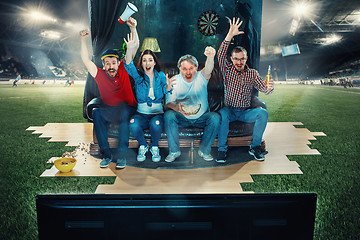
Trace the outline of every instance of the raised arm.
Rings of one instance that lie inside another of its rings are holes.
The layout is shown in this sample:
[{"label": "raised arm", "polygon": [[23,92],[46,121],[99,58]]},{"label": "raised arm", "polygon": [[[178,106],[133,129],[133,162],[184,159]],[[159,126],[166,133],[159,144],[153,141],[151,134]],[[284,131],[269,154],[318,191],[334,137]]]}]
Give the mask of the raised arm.
[{"label": "raised arm", "polygon": [[228,32],[225,38],[225,40],[230,42],[234,36],[240,35],[245,33],[243,31],[239,31],[239,27],[242,25],[243,21],[240,21],[240,18],[236,19],[235,20],[235,16],[232,21],[229,20],[230,27]]},{"label": "raised arm", "polygon": [[[240,19],[239,17],[236,21],[234,17],[232,21],[229,18],[229,23],[230,27],[228,32],[224,40],[221,44],[218,50],[218,60],[220,69],[223,75],[223,77],[226,71],[231,65],[226,56],[227,56],[227,51],[230,43],[233,37],[237,35],[245,33],[243,31],[239,31],[239,28],[242,24],[242,20],[240,23]],[[226,81],[225,76],[224,79],[225,83]]]},{"label": "raised arm", "polygon": [[88,71],[94,79],[97,74],[97,66],[90,60],[88,51],[86,39],[89,38],[90,34],[89,30],[84,30],[80,31],[81,49],[81,58]]},{"label": "raised arm", "polygon": [[134,59],[137,51],[139,47],[139,39],[138,34],[136,29],[137,25],[137,22],[135,18],[129,17],[129,18],[126,22],[129,27],[131,32],[133,35],[135,40],[137,41],[131,54],[131,59]]},{"label": "raised arm", "polygon": [[130,64],[134,57],[138,48],[139,42],[138,38],[135,37],[133,33],[131,33],[127,35],[127,39],[124,38],[124,42],[125,42],[127,47],[125,59],[125,62],[127,65]]},{"label": "raised arm", "polygon": [[207,58],[205,63],[205,67],[203,68],[201,72],[205,79],[208,80],[210,79],[212,71],[213,71],[214,65],[214,58],[216,54],[216,50],[213,47],[209,46],[205,48],[205,50],[204,54]]}]

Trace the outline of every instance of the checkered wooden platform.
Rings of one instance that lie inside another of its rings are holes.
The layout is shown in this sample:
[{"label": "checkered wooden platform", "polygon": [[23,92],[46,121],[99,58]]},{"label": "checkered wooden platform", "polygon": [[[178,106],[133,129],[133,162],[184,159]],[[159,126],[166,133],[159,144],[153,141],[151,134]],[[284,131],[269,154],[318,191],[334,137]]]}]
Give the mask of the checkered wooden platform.
[{"label": "checkered wooden platform", "polygon": [[[105,169],[100,169],[99,164],[100,160],[89,155],[89,145],[92,140],[92,123],[49,123],[44,126],[34,126],[27,129],[35,134],[40,134],[40,138],[50,138],[48,142],[66,142],[66,146],[76,146],[75,151],[71,153],[77,160],[77,164],[71,173],[60,173],[54,166],[43,173],[41,177],[68,176],[116,176],[115,184],[107,185],[99,185],[95,193],[150,194],[175,193],[182,194],[215,193],[239,193],[243,192],[239,183],[249,182],[253,181],[251,175],[268,174],[302,174],[300,167],[295,161],[291,161],[286,157],[289,155],[320,155],[318,151],[309,147],[311,144],[310,140],[316,140],[315,136],[327,136],[321,132],[311,132],[305,128],[297,128],[293,125],[303,125],[299,122],[270,122],[267,126],[264,136],[268,153],[264,162],[253,161],[226,166],[218,166],[210,168],[192,169],[181,170],[177,169],[151,169],[137,168],[128,166],[122,170],[116,170],[114,164],[110,163],[109,167]],[[49,164],[60,156],[54,156],[49,159]]]}]

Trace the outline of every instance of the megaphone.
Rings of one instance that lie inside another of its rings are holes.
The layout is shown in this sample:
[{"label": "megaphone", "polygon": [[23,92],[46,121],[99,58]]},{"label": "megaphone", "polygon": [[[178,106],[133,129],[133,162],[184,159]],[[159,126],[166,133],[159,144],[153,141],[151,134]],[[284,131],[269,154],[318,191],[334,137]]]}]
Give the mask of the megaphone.
[{"label": "megaphone", "polygon": [[138,12],[138,11],[137,7],[133,4],[129,2],[126,7],[126,8],[119,18],[118,21],[122,24],[126,21],[127,21],[130,16],[136,12]]}]

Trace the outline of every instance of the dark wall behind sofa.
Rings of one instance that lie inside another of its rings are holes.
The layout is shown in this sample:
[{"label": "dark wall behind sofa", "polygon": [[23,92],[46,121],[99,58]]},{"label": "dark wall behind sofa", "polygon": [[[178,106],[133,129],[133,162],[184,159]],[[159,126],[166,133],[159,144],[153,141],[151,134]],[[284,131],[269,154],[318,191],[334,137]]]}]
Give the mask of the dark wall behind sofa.
[{"label": "dark wall behind sofa", "polygon": [[[162,52],[158,54],[163,63],[168,63],[177,62],[178,58],[185,54],[191,54],[198,58],[199,62],[205,62],[205,57],[203,54],[205,47],[209,45],[217,49],[224,38],[229,28],[229,24],[225,16],[232,18],[233,16],[240,17],[244,20],[242,27],[246,34],[234,39],[234,43],[244,46],[248,50],[249,58],[248,64],[252,67],[258,68],[260,55],[261,24],[262,12],[262,0],[256,0],[233,1],[229,0],[209,0],[205,1],[201,0],[137,0],[132,1],[140,11],[132,16],[138,20],[138,31],[141,43],[145,37],[157,37]],[[216,30],[216,34],[212,36],[204,36],[198,29],[197,21],[203,12],[213,10],[219,17],[219,21]],[[119,49],[122,45],[124,36],[130,31],[126,24],[116,24],[114,31],[108,46]],[[128,1],[122,1],[121,13],[125,8]]]},{"label": "dark wall behind sofa", "polygon": [[[180,57],[185,54],[191,54],[195,56],[201,64],[205,61],[205,57],[203,53],[206,46],[211,45],[217,50],[220,44],[223,40],[229,29],[229,24],[225,16],[231,17],[240,17],[244,22],[242,26],[245,34],[235,37],[230,48],[236,45],[241,45],[247,49],[249,58],[247,63],[250,67],[258,69],[260,58],[260,49],[262,10],[262,0],[204,0],[137,0],[131,1],[140,10],[132,16],[138,21],[138,31],[141,43],[145,37],[153,37],[157,38],[162,52],[157,54],[163,64],[167,66],[176,66],[175,64]],[[93,59],[99,67],[102,67],[100,57],[102,52],[108,48],[121,49],[123,44],[123,38],[129,33],[129,29],[127,25],[118,23],[117,20],[126,7],[128,1],[122,0],[89,0],[89,16],[93,48],[94,54]],[[211,36],[205,36],[199,31],[197,23],[200,16],[207,11],[214,11],[219,17],[215,35]],[[95,98],[100,96],[96,81],[88,74],[84,91],[83,108],[83,115],[87,120],[86,107],[88,102]]]}]

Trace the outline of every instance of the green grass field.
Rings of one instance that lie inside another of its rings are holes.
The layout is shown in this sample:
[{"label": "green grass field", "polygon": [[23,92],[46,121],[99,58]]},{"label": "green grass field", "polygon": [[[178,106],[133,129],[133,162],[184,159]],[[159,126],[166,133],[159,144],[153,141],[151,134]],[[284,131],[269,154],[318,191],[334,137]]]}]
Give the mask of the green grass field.
[{"label": "green grass field", "polygon": [[[312,142],[311,147],[320,150],[321,156],[289,156],[290,160],[298,162],[304,175],[271,175],[253,176],[254,183],[241,184],[245,191],[266,192],[314,192],[318,194],[318,199],[314,239],[360,239],[360,137],[360,88],[345,89],[338,87],[299,85],[277,85],[273,95],[266,96],[261,93],[260,97],[267,102],[271,122],[302,122],[306,128],[313,132],[324,132],[327,136]],[[47,168],[51,167],[46,162],[51,156],[59,156],[73,148],[65,147],[65,143],[48,143],[46,139],[42,139],[26,130],[29,126],[42,126],[49,122],[86,122],[82,115],[83,84],[69,87],[46,85],[22,85],[14,89],[9,85],[0,85],[0,142],[0,175],[1,179],[0,196],[0,239],[38,239],[35,200],[36,194],[53,193],[93,193],[99,184],[111,184],[116,180],[112,177],[51,178],[39,178],[40,174]]]}]

